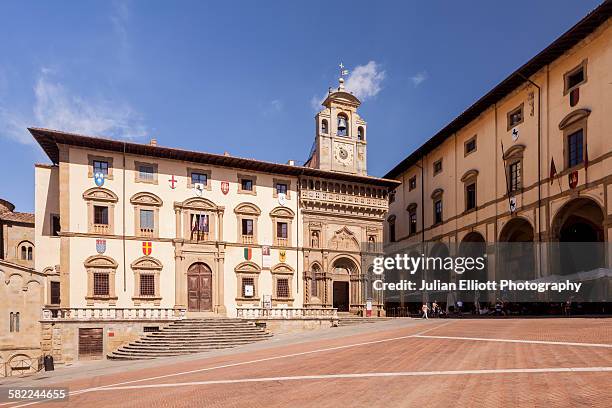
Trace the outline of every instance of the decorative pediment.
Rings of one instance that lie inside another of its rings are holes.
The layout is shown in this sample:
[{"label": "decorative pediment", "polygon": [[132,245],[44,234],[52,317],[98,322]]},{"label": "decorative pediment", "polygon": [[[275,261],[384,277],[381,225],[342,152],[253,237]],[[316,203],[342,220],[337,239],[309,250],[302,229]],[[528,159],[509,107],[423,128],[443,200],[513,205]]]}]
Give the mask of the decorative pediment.
[{"label": "decorative pediment", "polygon": [[192,209],[197,210],[210,210],[214,211],[220,208],[209,200],[205,198],[199,197],[192,197],[180,203],[175,203],[175,207],[180,208]]},{"label": "decorative pediment", "polygon": [[514,145],[507,149],[504,153],[504,157],[507,161],[509,159],[522,158],[524,153],[525,147],[525,145],[521,144],[516,144],[518,145]]},{"label": "decorative pediment", "polygon": [[161,262],[155,258],[146,256],[142,256],[130,264],[132,269],[145,270],[160,270],[164,268]]},{"label": "decorative pediment", "polygon": [[157,195],[147,192],[141,192],[133,195],[130,200],[131,204],[136,205],[162,206],[163,202]]},{"label": "decorative pediment", "polygon": [[440,198],[443,194],[444,190],[441,188],[437,188],[432,192],[431,197],[433,199]]},{"label": "decorative pediment", "polygon": [[84,265],[87,268],[104,268],[115,269],[118,267],[118,263],[112,258],[108,256],[102,255],[95,255],[89,257],[85,260]]},{"label": "decorative pediment", "polygon": [[471,169],[467,171],[466,171],[462,177],[461,176],[461,181],[464,182],[477,178],[479,171],[475,169]]},{"label": "decorative pediment", "polygon": [[87,190],[83,193],[83,198],[86,200],[91,200],[109,202],[116,203],[118,200],[118,196],[113,192],[105,188],[98,187],[94,187]]},{"label": "decorative pediment", "polygon": [[236,266],[233,270],[237,273],[257,273],[257,274],[261,272],[261,268],[256,263],[249,261],[244,261]]},{"label": "decorative pediment", "polygon": [[392,214],[393,215],[389,215],[388,219],[387,217],[387,222],[390,223],[391,223],[395,222],[396,218],[396,215]]},{"label": "decorative pediment", "polygon": [[350,250],[359,251],[360,249],[359,241],[355,237],[353,233],[346,227],[344,227],[339,230],[335,232],[333,237],[330,240],[330,248],[336,250]]},{"label": "decorative pediment", "polygon": [[589,116],[592,110],[586,109],[578,109],[571,112],[563,118],[559,124],[559,129],[561,130],[572,124]]},{"label": "decorative pediment", "polygon": [[261,210],[255,204],[249,203],[240,203],[233,211],[237,214],[249,215],[258,216],[261,214]]},{"label": "decorative pediment", "polygon": [[280,263],[273,266],[270,271],[274,274],[286,274],[291,275],[294,273],[294,269],[289,265],[285,263]]},{"label": "decorative pediment", "polygon": [[270,217],[285,218],[294,218],[295,214],[291,209],[284,207],[279,207],[281,206],[274,208],[270,213]]},{"label": "decorative pediment", "polygon": [[406,209],[409,212],[413,212],[417,210],[418,204],[415,202],[413,202],[409,204]]}]

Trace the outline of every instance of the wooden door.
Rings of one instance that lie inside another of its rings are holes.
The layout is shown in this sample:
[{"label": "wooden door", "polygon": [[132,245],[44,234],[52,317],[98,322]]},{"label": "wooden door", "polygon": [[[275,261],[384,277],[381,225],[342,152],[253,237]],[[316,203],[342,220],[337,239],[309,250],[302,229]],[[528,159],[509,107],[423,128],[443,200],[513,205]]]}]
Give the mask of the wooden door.
[{"label": "wooden door", "polygon": [[103,352],[103,328],[79,328],[79,358],[102,358]]},{"label": "wooden door", "polygon": [[212,310],[212,272],[206,264],[200,263],[195,263],[189,267],[187,276],[188,282],[188,311],[208,311]]}]

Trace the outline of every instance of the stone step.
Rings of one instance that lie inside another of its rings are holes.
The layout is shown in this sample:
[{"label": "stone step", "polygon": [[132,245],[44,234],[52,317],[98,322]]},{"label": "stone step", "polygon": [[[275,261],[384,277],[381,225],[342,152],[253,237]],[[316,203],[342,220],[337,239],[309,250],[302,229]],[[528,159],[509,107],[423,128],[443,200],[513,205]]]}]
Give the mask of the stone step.
[{"label": "stone step", "polygon": [[252,341],[256,341],[269,338],[271,336],[259,336],[255,337],[233,338],[207,339],[191,339],[183,341],[162,340],[158,341],[153,341],[139,340],[129,343],[135,346],[144,345],[185,345],[200,344],[223,343],[239,342]]}]

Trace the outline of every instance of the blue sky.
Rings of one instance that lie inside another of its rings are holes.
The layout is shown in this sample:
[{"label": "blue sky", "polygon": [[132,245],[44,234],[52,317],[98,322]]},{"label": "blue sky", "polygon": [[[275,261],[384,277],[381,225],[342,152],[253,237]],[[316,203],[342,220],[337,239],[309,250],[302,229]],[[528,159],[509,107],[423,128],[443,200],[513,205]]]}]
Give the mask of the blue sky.
[{"label": "blue sky", "polygon": [[313,142],[315,105],[329,87],[336,85],[340,60],[353,72],[347,82],[362,99],[361,115],[368,121],[368,162],[370,175],[381,176],[496,84],[559,36],[600,3],[593,0],[514,1],[510,2],[474,1],[382,2],[360,1],[214,1],[138,1],[1,2],[0,12],[0,196],[16,204],[18,211],[33,211],[34,183],[33,163],[49,161],[24,127],[39,126],[145,142],[154,136],[161,145],[275,161],[305,160]]}]

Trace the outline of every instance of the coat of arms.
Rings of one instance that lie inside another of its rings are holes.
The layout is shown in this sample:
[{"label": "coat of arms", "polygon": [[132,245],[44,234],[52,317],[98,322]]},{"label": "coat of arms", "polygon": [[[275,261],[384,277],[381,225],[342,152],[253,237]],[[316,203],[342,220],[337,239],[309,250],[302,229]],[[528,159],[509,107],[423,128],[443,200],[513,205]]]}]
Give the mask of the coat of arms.
[{"label": "coat of arms", "polygon": [[102,187],[104,183],[104,173],[100,172],[98,172],[94,174],[94,181],[97,187]]},{"label": "coat of arms", "polygon": [[142,243],[142,250],[144,255],[147,256],[151,255],[152,251],[152,244],[150,241],[146,241]]},{"label": "coat of arms", "polygon": [[569,187],[573,189],[574,188],[577,186],[578,182],[578,171],[575,170],[568,174],[568,179]]},{"label": "coat of arms", "polygon": [[224,195],[227,195],[229,191],[229,182],[225,181],[221,183],[221,190]]},{"label": "coat of arms", "polygon": [[250,261],[252,258],[252,249],[250,248],[244,248],[244,259],[248,261]]},{"label": "coat of arms", "polygon": [[284,249],[279,251],[279,260],[282,264],[283,263],[286,261],[286,249],[285,251]]},{"label": "coat of arms", "polygon": [[104,239],[96,239],[96,250],[98,254],[103,254],[106,250],[106,240]]}]

